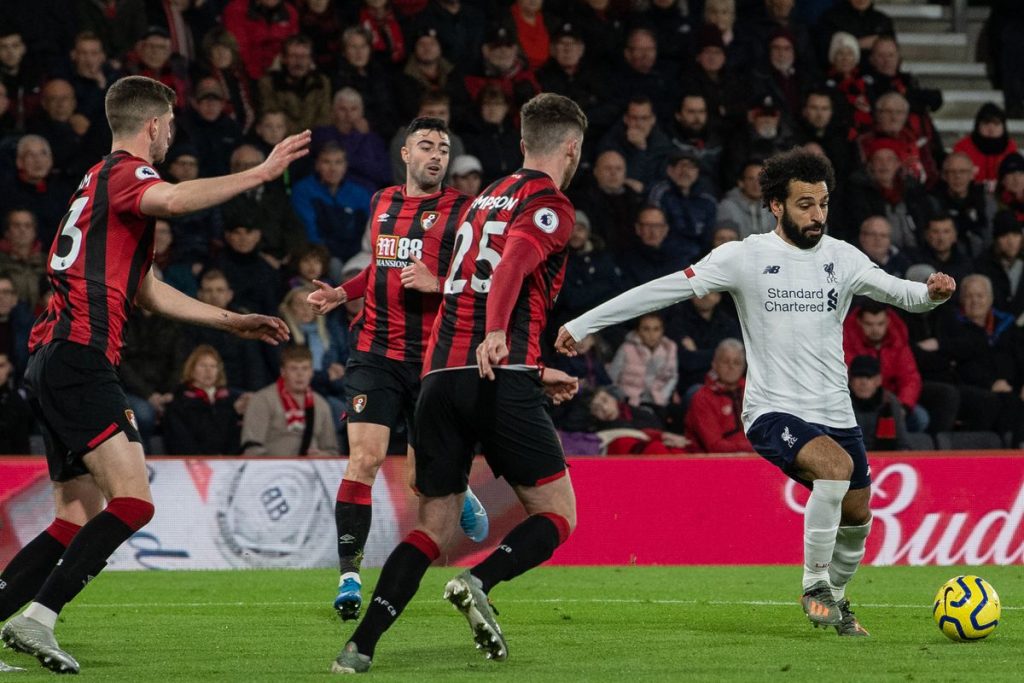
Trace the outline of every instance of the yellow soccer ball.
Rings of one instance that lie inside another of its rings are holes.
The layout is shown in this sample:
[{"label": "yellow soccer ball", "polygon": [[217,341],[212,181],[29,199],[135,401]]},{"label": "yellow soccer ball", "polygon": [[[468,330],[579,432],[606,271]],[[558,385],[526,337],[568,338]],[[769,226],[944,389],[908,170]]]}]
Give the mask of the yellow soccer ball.
[{"label": "yellow soccer ball", "polygon": [[936,595],[933,610],[933,617],[940,630],[951,640],[959,642],[979,640],[986,638],[995,630],[999,622],[1001,611],[999,597],[991,585],[980,577],[971,575],[953,577],[941,587]]}]

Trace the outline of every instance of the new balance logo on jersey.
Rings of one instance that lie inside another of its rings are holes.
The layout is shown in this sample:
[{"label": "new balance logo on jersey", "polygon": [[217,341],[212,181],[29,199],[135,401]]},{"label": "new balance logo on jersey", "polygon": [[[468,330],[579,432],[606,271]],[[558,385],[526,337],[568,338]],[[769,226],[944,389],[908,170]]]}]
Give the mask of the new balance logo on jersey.
[{"label": "new balance logo on jersey", "polygon": [[388,221],[390,217],[388,213],[385,212],[380,214],[377,217],[377,221],[380,223],[384,223]]},{"label": "new balance logo on jersey", "polygon": [[778,265],[770,265],[765,267],[762,274],[776,274],[780,272],[781,267]]},{"label": "new balance logo on jersey", "polygon": [[834,289],[830,289],[827,295],[827,310],[832,311],[836,310],[838,302],[838,296],[836,290]]},{"label": "new balance logo on jersey", "polygon": [[784,429],[781,435],[781,439],[785,442],[787,446],[791,448],[795,445],[797,441],[797,437],[793,436],[787,425]]}]

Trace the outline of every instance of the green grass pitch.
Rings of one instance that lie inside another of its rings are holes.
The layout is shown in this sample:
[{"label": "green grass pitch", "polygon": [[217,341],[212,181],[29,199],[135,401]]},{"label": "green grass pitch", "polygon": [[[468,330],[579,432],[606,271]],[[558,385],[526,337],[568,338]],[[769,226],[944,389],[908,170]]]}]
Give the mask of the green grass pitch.
[{"label": "green grass pitch", "polygon": [[[445,581],[457,572],[452,568],[431,568],[407,611],[379,644],[369,678],[378,681],[554,681],[940,681],[1024,681],[1024,566],[972,568],[862,568],[849,592],[857,615],[873,635],[867,639],[839,639],[833,630],[813,630],[796,603],[800,571],[798,567],[658,567],[540,568],[491,591],[511,653],[505,663],[488,662],[474,649],[465,620],[440,597]],[[341,624],[329,606],[337,574],[329,570],[277,571],[107,573],[91,584],[60,618],[57,638],[82,664],[81,679],[102,681],[327,681],[330,662],[353,629],[353,622]],[[1003,606],[1001,625],[986,641],[963,644],[948,642],[931,620],[931,602],[941,583],[959,573],[978,573],[998,590]],[[53,680],[33,659],[4,649],[0,657],[9,664],[27,667],[28,673],[4,675],[4,681]],[[371,590],[378,574],[365,572],[366,588]]]}]

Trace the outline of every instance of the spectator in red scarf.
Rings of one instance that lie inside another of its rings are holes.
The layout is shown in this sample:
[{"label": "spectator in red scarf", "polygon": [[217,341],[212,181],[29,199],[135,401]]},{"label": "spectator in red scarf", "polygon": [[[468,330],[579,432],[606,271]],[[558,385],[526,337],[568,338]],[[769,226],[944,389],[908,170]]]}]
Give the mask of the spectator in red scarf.
[{"label": "spectator in red scarf", "polygon": [[281,352],[281,374],[276,382],[254,393],[245,411],[242,432],[242,451],[247,456],[337,455],[339,450],[332,412],[326,400],[310,388],[313,375],[312,354],[305,346],[288,346]]},{"label": "spectator in red scarf", "polygon": [[841,31],[833,34],[828,51],[828,59],[830,66],[826,74],[825,87],[836,92],[835,102],[842,106],[841,119],[859,131],[869,130],[873,121],[870,102],[867,96],[867,86],[859,67],[861,52],[856,39],[851,34]]},{"label": "spectator in red scarf", "polygon": [[862,161],[866,161],[866,151],[878,139],[888,139],[898,144],[892,146],[899,156],[905,175],[930,188],[939,180],[939,170],[928,142],[928,136],[917,127],[921,120],[916,118],[913,125],[910,120],[910,105],[906,97],[894,90],[879,97],[874,106],[874,121],[872,129],[861,134],[857,139]]},{"label": "spectator in red scarf", "polygon": [[918,241],[918,230],[927,220],[930,209],[928,198],[923,189],[916,181],[903,175],[899,154],[899,142],[885,138],[881,138],[874,141],[867,151],[867,164],[865,170],[852,174],[840,199],[842,205],[841,210],[830,211],[830,224],[834,227],[833,236],[848,237],[853,243],[860,225],[868,216],[878,215],[886,217],[892,226],[892,244],[901,249],[917,247]]},{"label": "spectator in red scarf", "polygon": [[235,455],[239,452],[241,420],[251,394],[242,394],[229,390],[222,360],[218,352],[211,346],[203,344],[194,349],[184,363],[180,384],[175,390],[171,402],[167,404],[163,418],[164,443],[168,453],[174,455]]}]

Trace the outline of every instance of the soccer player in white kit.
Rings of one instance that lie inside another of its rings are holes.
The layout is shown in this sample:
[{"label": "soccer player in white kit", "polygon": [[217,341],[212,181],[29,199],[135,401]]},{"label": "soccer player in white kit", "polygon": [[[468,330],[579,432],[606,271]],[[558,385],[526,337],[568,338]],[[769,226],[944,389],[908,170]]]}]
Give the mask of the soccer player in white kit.
[{"label": "soccer player in white kit", "polygon": [[842,324],[854,295],[863,295],[916,313],[931,310],[950,297],[956,288],[953,278],[941,273],[932,274],[926,284],[899,279],[884,272],[852,245],[825,235],[830,191],[834,185],[834,172],[828,160],[799,149],[770,157],[759,176],[765,204],[777,218],[776,230],[719,246],[696,264],[628,291],[569,322],[559,332],[556,349],[574,356],[576,343],[590,333],[690,298],[725,291],[734,298],[747,350],[748,371],[742,418],[748,438],[758,453],[811,491],[804,513],[804,559],[802,607],[815,627],[835,626],[840,635],[868,636],[853,614],[844,591],[862,559],[870,526],[870,474],[863,439],[852,410],[842,344]]}]

